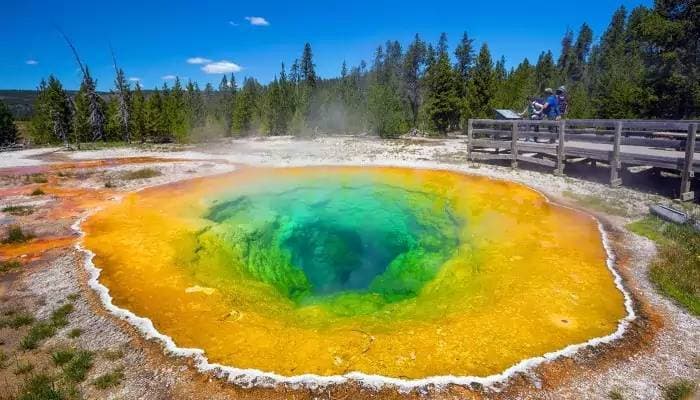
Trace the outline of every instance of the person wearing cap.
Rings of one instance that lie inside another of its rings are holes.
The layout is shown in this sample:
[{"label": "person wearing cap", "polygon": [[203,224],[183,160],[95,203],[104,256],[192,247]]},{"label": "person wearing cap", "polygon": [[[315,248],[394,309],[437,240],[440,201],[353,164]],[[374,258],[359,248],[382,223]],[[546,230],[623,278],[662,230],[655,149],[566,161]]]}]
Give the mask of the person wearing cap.
[{"label": "person wearing cap", "polygon": [[545,94],[547,98],[544,104],[543,111],[544,115],[550,120],[555,120],[560,117],[559,104],[558,99],[554,92],[552,88],[545,88]]},{"label": "person wearing cap", "polygon": [[559,113],[561,118],[565,118],[566,115],[568,110],[568,96],[566,92],[566,88],[565,86],[561,86],[557,89],[556,94],[559,105]]}]

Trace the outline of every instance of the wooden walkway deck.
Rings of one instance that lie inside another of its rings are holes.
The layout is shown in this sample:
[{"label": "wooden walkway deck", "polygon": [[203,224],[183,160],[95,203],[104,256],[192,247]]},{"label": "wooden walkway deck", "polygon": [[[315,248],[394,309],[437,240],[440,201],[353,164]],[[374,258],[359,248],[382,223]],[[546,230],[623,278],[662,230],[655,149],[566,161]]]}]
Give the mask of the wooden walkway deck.
[{"label": "wooden walkway deck", "polygon": [[700,146],[695,146],[699,121],[592,120],[533,121],[525,120],[469,120],[467,128],[468,159],[472,162],[480,160],[510,160],[512,168],[517,168],[519,162],[533,163],[554,168],[554,174],[564,174],[564,163],[585,161],[602,162],[610,165],[610,185],[617,186],[622,184],[619,174],[619,168],[631,166],[647,166],[679,172],[681,176],[680,198],[685,201],[694,200],[694,194],[690,188],[694,172],[700,172]]}]

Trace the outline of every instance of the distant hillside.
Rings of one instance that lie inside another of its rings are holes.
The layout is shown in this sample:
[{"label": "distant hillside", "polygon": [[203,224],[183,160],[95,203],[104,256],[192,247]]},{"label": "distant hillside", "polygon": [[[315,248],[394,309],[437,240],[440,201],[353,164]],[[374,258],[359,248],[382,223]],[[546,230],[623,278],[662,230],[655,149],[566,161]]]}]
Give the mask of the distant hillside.
[{"label": "distant hillside", "polygon": [[[7,104],[16,120],[26,120],[30,119],[33,112],[33,106],[38,92],[35,90],[0,90],[0,100]],[[107,92],[100,92],[101,97],[107,99],[111,93]],[[75,91],[68,91],[68,95],[72,96],[77,92]],[[144,93],[148,93],[148,91],[144,91]]]},{"label": "distant hillside", "polygon": [[34,102],[37,95],[37,90],[0,90],[0,100],[6,103],[17,120],[26,120],[31,116]]}]

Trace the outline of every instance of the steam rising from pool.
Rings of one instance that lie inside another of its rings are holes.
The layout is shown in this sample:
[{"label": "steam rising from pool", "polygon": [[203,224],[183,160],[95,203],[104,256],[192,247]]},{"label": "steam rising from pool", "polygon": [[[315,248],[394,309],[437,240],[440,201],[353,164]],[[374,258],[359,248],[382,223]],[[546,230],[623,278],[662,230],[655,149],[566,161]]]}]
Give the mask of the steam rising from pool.
[{"label": "steam rising from pool", "polygon": [[85,221],[85,247],[95,252],[94,264],[101,269],[100,283],[109,288],[113,304],[150,319],[157,330],[170,337],[179,347],[203,349],[210,362],[285,376],[336,376],[354,373],[398,379],[422,380],[438,376],[489,377],[531,358],[618,332],[629,308],[607,264],[607,255],[595,220],[577,212],[552,205],[537,193],[519,185],[447,172],[384,168],[300,168],[296,169],[248,169],[220,177],[203,179],[151,189],[132,195]]}]

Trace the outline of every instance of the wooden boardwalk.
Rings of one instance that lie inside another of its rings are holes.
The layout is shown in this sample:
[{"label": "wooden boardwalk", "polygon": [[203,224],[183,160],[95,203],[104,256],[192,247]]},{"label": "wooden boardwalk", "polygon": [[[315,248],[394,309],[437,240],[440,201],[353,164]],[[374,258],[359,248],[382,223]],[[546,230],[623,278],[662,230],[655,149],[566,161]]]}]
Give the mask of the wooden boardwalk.
[{"label": "wooden boardwalk", "polygon": [[696,137],[700,121],[585,120],[538,121],[522,120],[489,120],[477,119],[468,121],[467,135],[468,159],[472,162],[482,160],[510,160],[512,168],[517,168],[519,162],[533,163],[554,168],[554,174],[563,175],[565,163],[585,161],[602,162],[610,166],[610,185],[617,186],[622,184],[619,174],[620,167],[647,166],[681,173],[680,198],[685,201],[694,200],[694,194],[690,188],[694,172],[700,172],[700,146],[696,146]]}]

